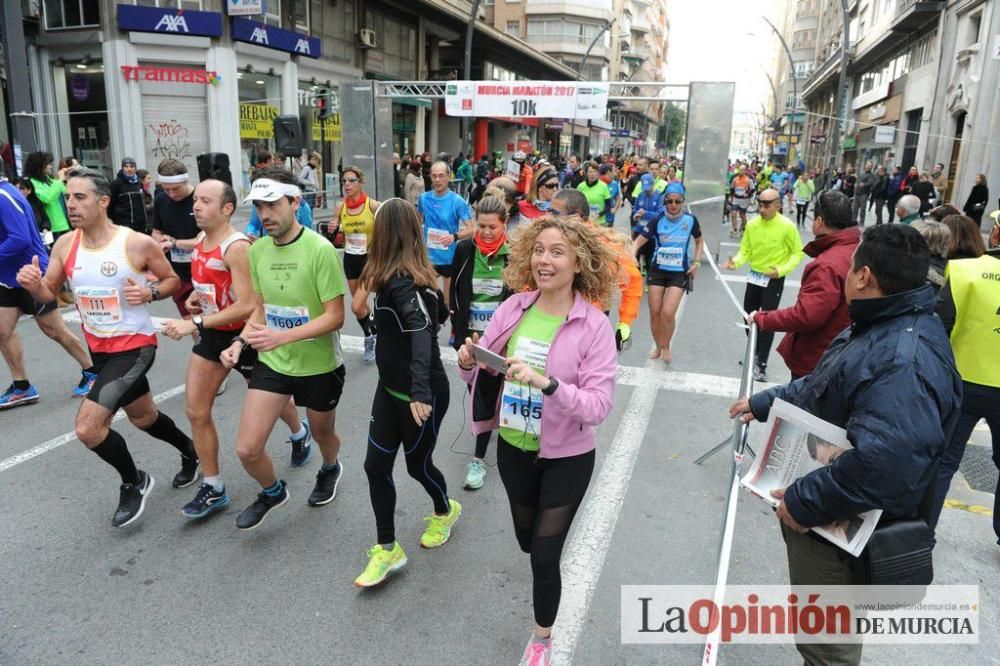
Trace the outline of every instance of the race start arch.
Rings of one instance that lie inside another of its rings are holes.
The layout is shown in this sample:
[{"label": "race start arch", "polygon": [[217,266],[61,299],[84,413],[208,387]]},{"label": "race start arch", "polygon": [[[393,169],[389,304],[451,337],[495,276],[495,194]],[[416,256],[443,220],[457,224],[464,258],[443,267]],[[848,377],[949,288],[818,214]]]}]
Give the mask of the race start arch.
[{"label": "race start arch", "polygon": [[624,82],[526,81],[492,82],[452,81],[392,82],[364,80],[341,84],[340,91],[344,164],[353,164],[375,177],[369,179],[370,194],[381,201],[394,195],[392,99],[408,98],[441,99],[449,115],[472,117],[476,116],[571,117],[583,121],[589,118],[604,118],[608,101],[655,102],[687,102],[687,114],[684,163],[684,184],[695,215],[703,207],[718,208],[720,216],[729,154],[735,87],[733,82],[694,82],[684,85],[649,82]]}]

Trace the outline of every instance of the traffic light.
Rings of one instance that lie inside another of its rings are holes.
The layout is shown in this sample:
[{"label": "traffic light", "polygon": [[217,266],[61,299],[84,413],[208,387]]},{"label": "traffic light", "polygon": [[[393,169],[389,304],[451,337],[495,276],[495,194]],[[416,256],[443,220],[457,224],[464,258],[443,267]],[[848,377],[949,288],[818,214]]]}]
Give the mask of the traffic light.
[{"label": "traffic light", "polygon": [[322,121],[330,118],[333,114],[331,92],[329,89],[322,88],[322,89],[317,90],[315,97],[315,104],[318,109],[317,118]]}]

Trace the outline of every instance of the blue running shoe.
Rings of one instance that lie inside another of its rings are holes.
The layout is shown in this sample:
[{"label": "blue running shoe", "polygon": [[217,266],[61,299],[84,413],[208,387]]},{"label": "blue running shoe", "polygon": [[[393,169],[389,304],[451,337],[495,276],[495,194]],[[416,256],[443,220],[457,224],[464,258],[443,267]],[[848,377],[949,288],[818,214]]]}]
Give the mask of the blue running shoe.
[{"label": "blue running shoe", "polygon": [[16,388],[12,383],[5,392],[0,397],[0,410],[11,408],[23,404],[30,404],[38,401],[40,396],[37,390],[31,384],[27,389],[21,390]]},{"label": "blue running shoe", "polygon": [[303,424],[306,430],[305,436],[299,439],[288,438],[292,446],[291,459],[291,466],[296,467],[305,465],[311,457],[313,447],[312,444],[311,431],[307,422]]},{"label": "blue running shoe", "polygon": [[230,499],[224,488],[220,491],[216,491],[211,484],[202,483],[195,497],[182,508],[182,512],[185,517],[195,519],[204,517],[214,512],[222,510],[230,503]]},{"label": "blue running shoe", "polygon": [[72,393],[73,397],[84,397],[88,395],[92,388],[97,378],[97,374],[84,371],[81,374],[81,379],[78,385],[73,389]]}]

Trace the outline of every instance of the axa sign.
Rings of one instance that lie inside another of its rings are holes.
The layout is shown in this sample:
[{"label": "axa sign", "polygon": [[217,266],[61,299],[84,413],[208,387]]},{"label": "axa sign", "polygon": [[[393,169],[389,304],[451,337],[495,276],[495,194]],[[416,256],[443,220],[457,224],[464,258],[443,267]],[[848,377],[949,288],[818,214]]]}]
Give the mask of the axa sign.
[{"label": "axa sign", "polygon": [[125,31],[152,32],[217,37],[222,35],[222,13],[211,12],[119,4],[117,8],[117,17],[118,27]]},{"label": "axa sign", "polygon": [[232,17],[232,36],[234,40],[259,45],[272,49],[279,50],[312,58],[321,58],[321,44],[319,38],[275,27],[241,17]]}]

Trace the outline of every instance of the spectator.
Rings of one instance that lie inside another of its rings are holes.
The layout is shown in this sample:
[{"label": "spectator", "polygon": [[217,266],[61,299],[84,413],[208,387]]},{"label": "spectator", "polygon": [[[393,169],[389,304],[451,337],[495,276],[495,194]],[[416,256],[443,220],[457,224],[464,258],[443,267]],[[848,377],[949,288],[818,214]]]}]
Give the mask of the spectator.
[{"label": "spectator", "polygon": [[315,151],[311,151],[308,155],[306,163],[302,168],[298,176],[298,183],[301,190],[303,198],[310,208],[316,208],[317,194],[321,188],[319,182],[321,171],[321,165],[322,159],[320,154]]},{"label": "spectator", "polygon": [[876,214],[876,224],[879,225],[883,223],[882,212],[887,202],[888,194],[889,178],[883,165],[879,165],[876,170],[875,178],[875,182],[872,188],[869,210],[874,207]]},{"label": "spectator", "polygon": [[896,164],[888,181],[887,190],[888,223],[892,223],[894,219],[897,202],[904,193],[902,187],[904,177],[900,166]]},{"label": "spectator", "polygon": [[44,207],[47,216],[50,222],[54,241],[70,230],[64,199],[66,192],[65,182],[61,179],[52,179],[52,164],[54,159],[51,153],[45,152],[33,152],[26,157],[24,164],[25,175],[31,179],[35,194]]},{"label": "spectator", "polygon": [[64,156],[59,162],[57,168],[57,178],[65,183],[67,180],[66,172],[71,169],[81,165],[74,156]]},{"label": "spectator", "polygon": [[965,204],[963,210],[976,224],[977,228],[981,225],[983,213],[990,197],[985,174],[980,173],[975,176],[975,183]]},{"label": "spectator", "polygon": [[951,234],[948,254],[949,260],[973,258],[977,258],[985,253],[986,249],[977,223],[969,217],[959,214],[946,216],[942,222],[949,227]]},{"label": "spectator", "polygon": [[919,182],[920,178],[920,174],[918,168],[915,166],[911,166],[906,175],[901,182],[900,192],[904,194],[911,193],[912,184]]},{"label": "spectator", "polygon": [[[852,560],[836,546],[809,532],[809,528],[853,518],[865,511],[882,509],[882,521],[915,517],[930,489],[931,471],[940,459],[960,416],[962,388],[946,332],[934,310],[934,291],[925,283],[929,249],[920,234],[904,225],[881,225],[865,231],[845,281],[845,295],[853,325],[836,337],[810,376],[755,394],[730,406],[730,416],[766,422],[774,399],[781,398],[845,430],[853,447],[828,464],[771,493],[781,501],[777,509],[787,553],[791,585],[843,585],[859,583]],[[862,644],[797,644],[806,664],[859,664]]]},{"label": "spectator", "polygon": [[954,215],[959,215],[961,214],[959,210],[950,204],[943,204],[931,209],[928,213],[928,217],[934,221],[941,222],[947,217]]},{"label": "spectator", "polygon": [[143,194],[143,202],[147,229],[150,227],[152,219],[152,213],[154,201],[154,180],[151,174],[147,170],[139,169],[136,173],[139,179]]},{"label": "spectator", "polygon": [[394,196],[398,198],[402,198],[403,176],[403,165],[399,153],[393,151],[393,160],[394,164],[393,168],[394,178]]},{"label": "spectator", "polygon": [[424,191],[428,191],[432,188],[431,183],[430,171],[433,161],[430,152],[424,152],[421,156],[420,164],[421,168],[421,173],[424,183]]},{"label": "spectator", "polygon": [[921,201],[916,195],[910,194],[905,194],[899,198],[896,206],[895,211],[900,223],[908,225],[914,221],[920,219],[920,213]]},{"label": "spectator", "polygon": [[935,191],[928,172],[923,172],[917,182],[913,182],[910,186],[910,193],[918,197],[921,203],[919,212],[923,215],[931,209],[931,201],[935,196]]},{"label": "spectator", "polygon": [[126,157],[121,161],[121,168],[111,185],[111,194],[108,209],[108,216],[114,224],[127,227],[139,233],[148,234],[146,211],[142,185],[138,175],[136,162],[134,158]]},{"label": "spectator", "polygon": [[853,166],[848,166],[844,175],[841,179],[841,185],[840,190],[853,201],[858,180],[854,170]]},{"label": "spectator", "polygon": [[940,222],[929,220],[917,220],[910,225],[919,232],[927,242],[930,252],[930,259],[927,279],[936,292],[942,287],[945,281],[945,270],[947,265],[949,249],[951,240],[949,227]]},{"label": "spectator", "polygon": [[404,179],[404,198],[409,202],[415,206],[420,196],[425,190],[424,181],[422,177],[422,172],[423,168],[422,161],[415,159],[410,162],[408,171]]},{"label": "spectator", "polygon": [[34,192],[34,188],[30,178],[24,177],[17,181],[17,188],[29,203],[31,208],[36,226],[48,250],[51,250],[52,243],[51,224],[45,211],[43,205]]},{"label": "spectator", "polygon": [[[938,473],[935,499],[930,524],[932,528],[936,526],[951,480],[962,459],[967,442],[975,426],[981,419],[985,419],[990,430],[994,464],[1000,469],[1000,365],[996,361],[996,328],[999,318],[981,315],[992,312],[1000,296],[1000,282],[989,278],[1000,273],[1000,212],[993,212],[995,222],[990,235],[990,251],[979,257],[949,262],[946,283],[939,294],[937,312],[949,333],[963,387],[961,414],[958,424],[944,453]],[[1000,482],[994,495],[993,528],[1000,545]]]},{"label": "spectator", "polygon": [[832,340],[851,324],[845,297],[845,280],[850,268],[851,257],[860,240],[861,233],[853,217],[852,202],[840,192],[824,192],[817,197],[812,225],[815,239],[803,248],[805,253],[814,259],[804,269],[797,301],[790,307],[777,310],[752,312],[751,316],[761,331],[787,333],[776,350],[789,368],[793,380],[811,373]]},{"label": "spectator", "polygon": [[948,183],[948,179],[944,172],[944,165],[941,163],[936,163],[933,168],[930,178],[932,184],[936,192],[936,197],[937,203],[943,203]]},{"label": "spectator", "polygon": [[857,224],[864,226],[864,220],[869,196],[870,196],[876,183],[876,177],[873,171],[873,165],[871,161],[864,163],[863,172],[857,180],[853,202],[852,216]]}]

